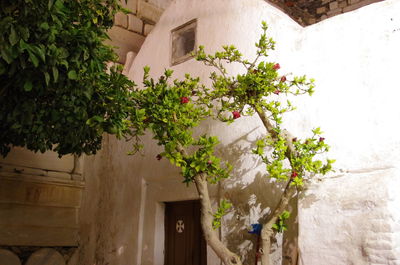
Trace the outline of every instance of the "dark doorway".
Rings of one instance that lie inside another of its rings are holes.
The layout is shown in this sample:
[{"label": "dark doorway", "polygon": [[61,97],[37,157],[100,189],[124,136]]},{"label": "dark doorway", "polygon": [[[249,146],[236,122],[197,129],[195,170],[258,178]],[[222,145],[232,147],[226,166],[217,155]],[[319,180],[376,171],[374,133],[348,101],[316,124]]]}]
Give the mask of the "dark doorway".
[{"label": "dark doorway", "polygon": [[165,209],[165,265],[207,265],[206,244],[201,230],[200,217],[200,205],[199,201],[181,201],[179,202],[167,202]]}]

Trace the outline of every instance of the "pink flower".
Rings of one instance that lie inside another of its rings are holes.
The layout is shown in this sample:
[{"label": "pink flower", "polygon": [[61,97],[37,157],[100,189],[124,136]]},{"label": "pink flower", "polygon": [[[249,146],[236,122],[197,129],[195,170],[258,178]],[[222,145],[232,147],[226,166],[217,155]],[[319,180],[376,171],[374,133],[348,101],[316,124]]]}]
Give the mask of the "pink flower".
[{"label": "pink flower", "polygon": [[274,70],[276,70],[280,69],[280,64],[278,63],[276,63],[273,67]]},{"label": "pink flower", "polygon": [[238,111],[234,111],[232,112],[233,116],[233,119],[236,119],[241,117],[240,112]]},{"label": "pink flower", "polygon": [[207,163],[208,165],[212,165],[213,162],[210,160],[208,160]]},{"label": "pink flower", "polygon": [[189,98],[187,97],[181,97],[181,104],[185,104],[189,102]]},{"label": "pink flower", "polygon": [[277,95],[279,95],[280,91],[281,90],[275,90],[273,93]]},{"label": "pink flower", "polygon": [[287,76],[282,76],[280,80],[281,82],[285,82],[287,80],[286,77]]},{"label": "pink flower", "polygon": [[295,171],[293,171],[291,175],[291,178],[294,178],[298,176],[298,173]]},{"label": "pink flower", "polygon": [[157,160],[161,160],[162,158],[161,154],[158,154],[156,157]]},{"label": "pink flower", "polygon": [[321,142],[323,142],[325,139],[326,138],[320,137],[319,140]]}]

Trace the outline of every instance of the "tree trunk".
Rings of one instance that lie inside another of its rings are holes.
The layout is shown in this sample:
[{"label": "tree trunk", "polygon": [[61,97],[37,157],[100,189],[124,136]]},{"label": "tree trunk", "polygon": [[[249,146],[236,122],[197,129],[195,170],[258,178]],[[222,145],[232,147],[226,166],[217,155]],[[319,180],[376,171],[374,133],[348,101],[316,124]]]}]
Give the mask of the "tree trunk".
[{"label": "tree trunk", "polygon": [[270,265],[271,263],[270,257],[271,245],[271,238],[275,233],[272,227],[272,225],[276,223],[279,216],[288,206],[291,198],[295,195],[296,191],[296,187],[290,185],[290,180],[287,185],[277,206],[270,217],[267,221],[263,226],[261,233],[261,246],[260,250],[261,256],[261,261],[262,265]]},{"label": "tree trunk", "polygon": [[242,265],[242,263],[239,256],[233,253],[222,243],[212,225],[213,218],[213,213],[211,205],[211,201],[209,196],[207,182],[207,176],[204,174],[198,174],[195,178],[195,183],[200,197],[201,207],[201,223],[206,242],[214,251],[218,257],[222,260],[225,265]]}]

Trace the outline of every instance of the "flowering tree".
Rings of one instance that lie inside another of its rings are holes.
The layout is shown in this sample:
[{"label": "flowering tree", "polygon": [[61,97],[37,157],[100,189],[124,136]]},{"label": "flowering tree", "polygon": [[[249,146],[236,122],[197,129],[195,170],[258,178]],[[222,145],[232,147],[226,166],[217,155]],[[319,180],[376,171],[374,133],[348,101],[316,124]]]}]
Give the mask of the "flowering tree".
[{"label": "flowering tree", "polygon": [[[263,34],[256,44],[257,56],[252,62],[242,58],[241,53],[233,46],[224,46],[222,50],[210,55],[205,53],[204,48],[200,46],[195,55],[196,59],[216,69],[211,73],[212,87],[208,88],[200,82],[199,78],[194,78],[187,74],[184,80],[169,81],[173,72],[167,69],[157,81],[149,76],[149,68],[145,67],[143,82],[145,89],[135,89],[132,94],[132,99],[135,104],[130,120],[133,135],[137,137],[144,134],[145,130],[150,130],[158,144],[163,147],[163,152],[157,155],[156,159],[165,158],[181,169],[183,180],[186,184],[195,183],[201,202],[201,223],[206,240],[225,265],[242,264],[239,256],[232,252],[220,241],[215,230],[221,225],[221,219],[230,206],[229,202],[223,200],[215,213],[212,208],[208,188],[209,183],[214,184],[229,177],[232,166],[215,155],[214,149],[218,144],[217,137],[205,134],[199,137],[193,137],[193,131],[205,119],[212,118],[229,124],[245,116],[257,115],[268,133],[254,144],[253,154],[259,157],[266,167],[266,176],[286,184],[280,199],[274,210],[270,213],[261,231],[261,246],[259,251],[263,265],[270,264],[269,257],[272,236],[276,233],[285,230],[285,221],[290,215],[286,210],[291,198],[301,191],[305,181],[317,174],[324,174],[331,170],[332,160],[320,161],[316,156],[327,151],[329,147],[322,136],[319,128],[313,129],[311,137],[304,139],[296,138],[281,126],[284,113],[295,109],[289,100],[283,101],[281,96],[309,94],[313,93],[313,81],[304,77],[279,75],[280,64],[275,62],[259,61],[268,56],[269,51],[274,49],[274,41],[266,36],[267,24],[262,22]],[[244,73],[233,76],[229,74],[224,66],[225,63],[240,63],[244,68]],[[141,148],[139,142],[135,142],[134,149]]]}]

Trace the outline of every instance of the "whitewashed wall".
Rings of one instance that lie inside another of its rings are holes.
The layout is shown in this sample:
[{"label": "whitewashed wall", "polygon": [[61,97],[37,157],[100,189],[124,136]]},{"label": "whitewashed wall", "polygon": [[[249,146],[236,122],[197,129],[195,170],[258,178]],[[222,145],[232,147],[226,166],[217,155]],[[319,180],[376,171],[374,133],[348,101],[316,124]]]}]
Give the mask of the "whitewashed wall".
[{"label": "whitewashed wall", "polygon": [[301,65],[305,71],[316,78],[319,92],[312,98],[317,102],[303,101],[301,108],[306,115],[293,115],[293,119],[303,119],[303,124],[296,125],[294,131],[300,131],[302,127],[311,124],[320,124],[326,133],[327,138],[332,147],[331,157],[337,158],[337,172],[332,177],[315,183],[300,202],[299,208],[301,265],[318,264],[323,260],[327,265],[344,264],[400,264],[400,252],[398,246],[400,238],[400,223],[398,203],[399,194],[396,190],[400,183],[398,165],[400,154],[400,140],[398,136],[400,109],[398,102],[400,86],[396,80],[398,72],[400,33],[400,1],[383,1],[306,28],[301,37],[301,50],[304,55]]},{"label": "whitewashed wall", "polygon": [[[196,76],[200,76],[207,84],[210,69],[198,62],[190,60],[173,67],[170,66],[170,34],[171,30],[193,19],[197,18],[197,43],[206,46],[206,51],[211,52],[215,51],[225,44],[234,44],[248,56],[254,58],[255,54],[254,44],[261,34],[261,21],[266,20],[271,26],[271,34],[278,41],[280,49],[287,55],[295,52],[296,47],[286,44],[296,42],[301,27],[294,22],[284,14],[262,1],[174,1],[164,13],[159,22],[146,40],[132,65],[129,76],[140,85],[143,73],[142,67],[148,64],[151,68],[151,75],[157,77],[162,74],[165,68],[172,68],[174,72],[174,78],[182,78],[187,71]],[[220,155],[237,165],[233,179],[225,182],[218,193],[218,187],[213,187],[216,202],[221,196],[229,199],[234,203],[235,208],[225,221],[225,228],[222,232],[229,247],[236,252],[241,253],[248,264],[254,263],[256,237],[248,234],[246,230],[249,224],[258,222],[262,212],[266,213],[276,204],[277,198],[264,191],[272,188],[268,180],[261,177],[264,172],[263,165],[253,156],[248,156],[250,149],[249,143],[253,142],[264,133],[260,123],[256,118],[244,118],[229,126],[212,122],[205,123],[198,133],[207,132],[213,135],[219,135],[221,143]],[[175,179],[175,183],[169,196],[166,191],[157,193],[157,199],[148,192],[145,198],[142,250],[142,264],[160,264],[156,261],[162,261],[162,251],[154,245],[162,237],[162,233],[157,233],[157,224],[154,230],[156,215],[147,202],[190,199],[197,196],[193,188],[189,189],[192,195],[188,195],[188,188],[179,184],[180,176],[177,170],[168,165],[167,161],[156,162],[155,157],[160,150],[157,146],[148,142],[146,157],[141,161],[148,167],[142,167],[140,171],[149,187],[156,186],[165,186],[172,187],[167,183]],[[210,248],[209,249],[208,264],[220,264]],[[231,66],[232,73],[242,71],[241,67]],[[240,155],[239,149],[246,150],[246,154]],[[273,194],[281,192],[275,189]],[[249,204],[254,207],[250,210]],[[289,250],[294,246],[288,246]],[[254,179],[255,183],[251,184]]]},{"label": "whitewashed wall", "polygon": [[[296,135],[303,136],[315,126],[321,126],[332,148],[330,156],[337,160],[335,173],[311,186],[306,196],[301,198],[298,219],[300,226],[299,231],[300,261],[303,265],[338,264],[399,264],[399,254],[396,247],[399,240],[398,228],[400,218],[397,204],[399,197],[395,191],[399,172],[396,168],[400,145],[396,130],[400,110],[397,84],[400,36],[400,1],[387,0],[306,28],[300,27],[283,13],[261,0],[175,0],[163,14],[158,24],[146,39],[129,72],[129,77],[141,84],[143,66],[150,65],[152,76],[157,77],[170,66],[170,30],[197,17],[198,44],[206,45],[206,51],[212,52],[225,44],[234,44],[247,56],[254,57],[254,43],[261,33],[260,24],[263,19],[270,25],[269,33],[277,42],[277,49],[269,58],[280,63],[282,73],[306,74],[317,79],[317,91],[313,97],[296,100],[298,111],[289,115],[286,125]],[[109,138],[99,156],[87,160],[84,173],[94,177],[87,180],[89,192],[85,196],[82,211],[82,235],[83,253],[94,253],[95,259],[82,259],[84,264],[106,262],[117,265],[136,264],[144,265],[163,264],[163,202],[198,198],[194,188],[182,186],[178,170],[170,166],[167,161],[154,159],[161,150],[147,136],[145,156],[127,157],[128,144]],[[256,222],[274,206],[279,189],[273,189],[267,178],[263,178],[264,170],[257,158],[240,153],[250,150],[250,144],[264,133],[257,118],[241,118],[230,127],[207,121],[200,130],[219,136],[222,144],[219,153],[232,162],[239,163],[234,172],[233,179],[224,183],[219,187],[211,187],[214,200],[224,197],[231,200],[235,207],[224,221],[223,235],[230,248],[240,253],[250,265],[255,254],[250,249],[255,243],[254,238],[245,232],[246,225]],[[172,67],[175,71],[174,78],[182,78],[187,71],[206,80],[210,69],[193,60]],[[276,263],[289,264],[296,261],[296,241],[289,237],[285,242],[283,257],[275,256]],[[209,249],[208,264],[220,264]],[[240,67],[230,66],[233,73],[241,71]],[[93,201],[98,202],[97,207],[93,207]]]}]

